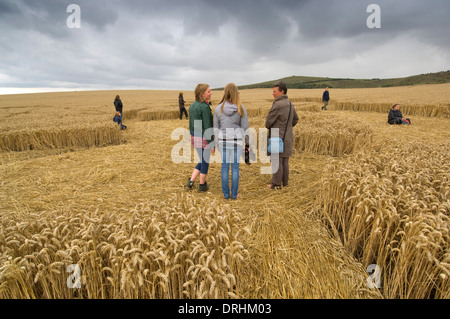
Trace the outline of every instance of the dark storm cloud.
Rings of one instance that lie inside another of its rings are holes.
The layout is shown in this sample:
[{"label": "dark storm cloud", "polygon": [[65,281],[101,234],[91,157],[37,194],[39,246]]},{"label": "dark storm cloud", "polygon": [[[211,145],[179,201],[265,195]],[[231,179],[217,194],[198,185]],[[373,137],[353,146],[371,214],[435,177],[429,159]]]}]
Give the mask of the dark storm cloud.
[{"label": "dark storm cloud", "polygon": [[[448,36],[450,4],[447,0],[434,0],[427,2],[420,0],[397,1],[387,0],[320,0],[283,0],[275,1],[261,0],[197,1],[175,0],[0,0],[0,87],[60,87],[119,88],[123,87],[168,88],[191,88],[196,81],[203,79],[222,85],[232,75],[239,84],[266,80],[289,75],[303,75],[361,77],[382,77],[386,75],[410,75],[424,71],[434,72],[448,65],[450,40]],[[81,7],[81,29],[69,29],[65,22],[70,14],[65,10],[73,2]],[[381,29],[368,29],[366,22],[368,17],[367,6],[374,3],[381,7]]]},{"label": "dark storm cloud", "polygon": [[66,29],[66,22],[67,18],[70,13],[66,13],[66,9],[70,4],[75,3],[83,8],[83,22],[102,30],[109,24],[114,23],[117,19],[118,14],[115,9],[112,9],[102,1],[78,0],[80,1],[66,0],[0,0],[0,15],[10,27],[21,29],[32,29],[36,31],[55,36],[62,35],[61,29]]}]

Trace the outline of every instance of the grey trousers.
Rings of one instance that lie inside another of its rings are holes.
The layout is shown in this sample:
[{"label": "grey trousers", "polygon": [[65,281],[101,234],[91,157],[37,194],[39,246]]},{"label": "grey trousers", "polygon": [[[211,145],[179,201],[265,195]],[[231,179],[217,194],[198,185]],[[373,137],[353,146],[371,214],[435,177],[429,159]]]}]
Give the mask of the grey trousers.
[{"label": "grey trousers", "polygon": [[[273,165],[275,163],[272,163],[273,170],[272,183],[273,186],[276,187],[284,186],[288,186],[289,176],[289,157],[278,157],[278,165]],[[278,166],[278,170],[275,171],[276,167],[277,166]]]}]

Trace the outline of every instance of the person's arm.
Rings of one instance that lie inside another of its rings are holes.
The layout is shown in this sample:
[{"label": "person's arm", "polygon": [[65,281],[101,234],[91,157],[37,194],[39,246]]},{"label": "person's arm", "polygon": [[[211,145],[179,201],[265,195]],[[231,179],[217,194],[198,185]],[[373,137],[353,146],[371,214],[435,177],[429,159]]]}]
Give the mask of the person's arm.
[{"label": "person's arm", "polygon": [[[202,106],[202,123],[203,131],[206,132],[206,130],[215,128],[214,127],[212,113],[210,107],[205,104],[203,108]],[[213,141],[214,141],[214,135],[213,135],[207,139],[209,144]]]},{"label": "person's arm", "polygon": [[243,131],[244,139],[245,139],[245,143],[249,145],[249,124],[248,115],[246,110],[244,106],[242,106],[244,111],[244,115],[241,119],[241,123],[240,126]]},{"label": "person's arm", "polygon": [[278,118],[279,116],[278,108],[274,105],[273,105],[266,118],[265,125],[265,126],[267,129],[271,129]]},{"label": "person's arm", "polygon": [[297,113],[293,105],[294,111],[294,115],[292,125],[293,127],[296,126],[299,120],[298,114]]},{"label": "person's arm", "polygon": [[220,112],[220,108],[221,107],[217,106],[214,115],[214,128],[215,146],[218,146],[219,141],[218,140],[218,135],[220,128],[220,121],[219,116]]},{"label": "person's arm", "polygon": [[391,109],[388,116],[388,123],[392,124],[392,123],[394,119],[393,110]]}]

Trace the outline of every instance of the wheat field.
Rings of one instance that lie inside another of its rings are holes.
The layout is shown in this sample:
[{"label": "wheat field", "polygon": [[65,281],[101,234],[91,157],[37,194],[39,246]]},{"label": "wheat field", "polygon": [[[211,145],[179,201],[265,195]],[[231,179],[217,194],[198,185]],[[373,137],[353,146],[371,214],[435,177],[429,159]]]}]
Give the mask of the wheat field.
[{"label": "wheat field", "polygon": [[[223,200],[220,183],[220,162],[212,162],[208,176],[209,192],[187,191],[184,186],[194,167],[194,163],[174,163],[171,150],[182,140],[174,131],[188,128],[188,120],[178,120],[178,91],[113,91],[49,93],[0,96],[0,178],[0,298],[64,299],[69,298],[114,299],[200,299],[204,298],[287,299],[343,299],[414,298],[445,299],[450,297],[450,172],[449,85],[431,85],[403,88],[332,90],[329,111],[320,111],[322,90],[288,90],[301,120],[294,130],[295,150],[291,159],[289,187],[275,191],[264,188],[271,176],[260,173],[267,165],[255,142],[252,147],[258,157],[250,166],[241,163],[239,201]],[[271,106],[271,89],[241,90],[242,103],[247,107],[251,129],[263,130],[265,117]],[[387,115],[393,103],[400,103],[403,114],[412,118],[413,126],[394,126],[387,125]],[[124,122],[129,128],[122,132],[112,121],[114,113],[113,100],[118,93],[124,104]],[[370,286],[372,276],[368,269],[372,264],[379,268],[379,287]],[[213,109],[221,99],[221,91],[213,91]],[[193,100],[193,91],[183,91],[188,106]]]}]

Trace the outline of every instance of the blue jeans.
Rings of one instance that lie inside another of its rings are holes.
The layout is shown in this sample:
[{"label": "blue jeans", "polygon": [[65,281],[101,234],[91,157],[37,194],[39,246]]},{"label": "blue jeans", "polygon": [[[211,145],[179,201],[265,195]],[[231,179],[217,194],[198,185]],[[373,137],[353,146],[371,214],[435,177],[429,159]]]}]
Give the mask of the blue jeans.
[{"label": "blue jeans", "polygon": [[228,199],[230,197],[229,176],[230,166],[231,164],[231,174],[232,178],[231,183],[231,198],[235,200],[238,194],[239,184],[239,164],[241,155],[243,148],[242,146],[232,143],[226,144],[219,146],[221,154],[222,162],[221,175],[222,189],[225,199]]},{"label": "blue jeans", "polygon": [[195,148],[200,158],[200,161],[195,168],[201,172],[201,174],[207,174],[208,172],[210,160],[211,150],[209,149]]}]

